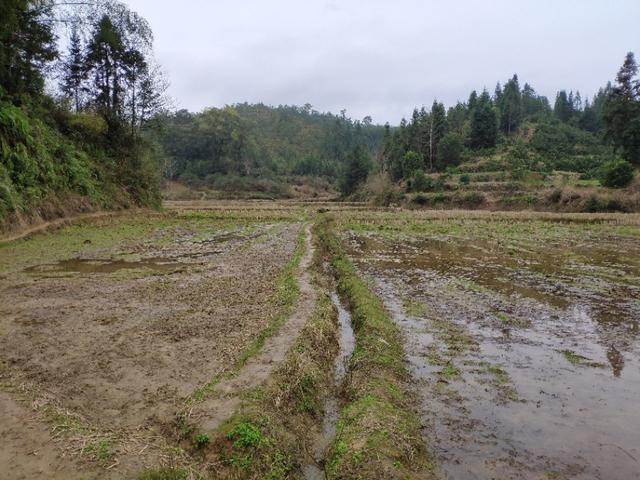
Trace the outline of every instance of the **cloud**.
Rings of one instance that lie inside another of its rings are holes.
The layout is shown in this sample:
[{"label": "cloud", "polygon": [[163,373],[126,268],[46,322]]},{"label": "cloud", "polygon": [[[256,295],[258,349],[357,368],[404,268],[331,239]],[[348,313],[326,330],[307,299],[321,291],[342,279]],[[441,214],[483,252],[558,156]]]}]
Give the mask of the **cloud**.
[{"label": "cloud", "polygon": [[467,98],[472,89],[493,88],[516,73],[543,94],[553,97],[558,89],[573,89],[591,95],[614,76],[628,50],[640,50],[636,21],[640,16],[640,3],[635,0],[617,0],[615,6],[604,0],[541,0],[503,1],[459,0],[450,2],[409,0],[386,2],[375,0],[271,0],[185,0],[179,3],[153,0],[129,0],[129,5],[149,20],[156,36],[156,55],[171,79],[170,93],[181,106],[194,110],[244,101],[274,104],[311,104],[319,110],[336,112],[344,108],[356,119],[370,114],[378,123],[396,123],[416,106],[430,105],[435,97],[449,105]]}]

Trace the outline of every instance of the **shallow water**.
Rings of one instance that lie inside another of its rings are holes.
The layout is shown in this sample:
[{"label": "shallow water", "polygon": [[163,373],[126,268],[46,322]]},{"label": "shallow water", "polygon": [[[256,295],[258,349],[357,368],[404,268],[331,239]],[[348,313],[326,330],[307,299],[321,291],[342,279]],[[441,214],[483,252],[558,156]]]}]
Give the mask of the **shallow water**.
[{"label": "shallow water", "polygon": [[[336,395],[332,395],[325,401],[322,434],[314,449],[314,463],[306,466],[304,470],[304,479],[309,480],[319,480],[325,478],[325,474],[323,470],[323,463],[327,449],[335,437],[339,411],[339,403]],[[339,392],[345,380],[348,370],[348,364],[355,347],[355,337],[351,322],[351,316],[342,303],[337,293],[332,291],[331,299],[338,312],[339,338],[339,353],[336,359],[334,376],[335,380],[335,391]]]},{"label": "shallow water", "polygon": [[80,274],[103,273],[113,273],[121,270],[132,269],[150,269],[154,271],[161,272],[172,271],[184,265],[183,263],[176,262],[175,259],[155,257],[136,261],[132,261],[116,259],[83,259],[77,258],[62,260],[52,264],[39,265],[27,268],[23,272],[34,274],[59,273],[76,273]]},{"label": "shallow water", "polygon": [[440,468],[441,479],[487,479],[552,478],[628,480],[640,478],[640,419],[637,415],[640,398],[640,285],[637,256],[640,246],[623,256],[599,254],[597,246],[583,241],[578,256],[574,250],[565,256],[558,248],[531,248],[513,255],[479,241],[412,238],[392,239],[366,234],[347,237],[351,254],[359,270],[369,279],[405,335],[409,364],[423,402],[424,433]]}]

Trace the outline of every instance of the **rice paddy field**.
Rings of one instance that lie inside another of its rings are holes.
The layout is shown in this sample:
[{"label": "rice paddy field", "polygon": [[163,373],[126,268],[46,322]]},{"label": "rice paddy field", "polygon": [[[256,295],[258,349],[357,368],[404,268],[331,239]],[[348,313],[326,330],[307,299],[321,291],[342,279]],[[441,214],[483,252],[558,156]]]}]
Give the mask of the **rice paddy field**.
[{"label": "rice paddy field", "polygon": [[640,340],[640,215],[630,214],[584,214],[376,209],[360,204],[285,202],[202,202],[169,202],[163,211],[91,218],[0,244],[0,433],[0,478],[25,479],[365,478],[486,479],[640,479]]}]

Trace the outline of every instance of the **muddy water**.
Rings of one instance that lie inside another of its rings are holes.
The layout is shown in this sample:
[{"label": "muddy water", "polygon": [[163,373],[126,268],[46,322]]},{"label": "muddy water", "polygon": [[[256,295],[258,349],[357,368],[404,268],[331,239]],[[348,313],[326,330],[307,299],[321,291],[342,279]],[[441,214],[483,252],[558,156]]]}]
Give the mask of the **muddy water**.
[{"label": "muddy water", "polygon": [[137,261],[118,260],[106,259],[85,259],[77,258],[62,260],[52,264],[41,265],[30,267],[24,270],[25,273],[37,274],[56,273],[77,273],[81,274],[100,273],[113,273],[121,270],[136,269],[148,269],[159,272],[166,272],[175,270],[185,265],[168,258],[159,258],[156,257]]},{"label": "muddy water", "polygon": [[[306,466],[304,470],[304,479],[309,480],[317,480],[324,479],[325,475],[322,467],[327,450],[336,435],[336,429],[339,413],[339,405],[337,395],[332,395],[325,401],[322,434],[314,448],[314,463]],[[336,359],[334,376],[336,393],[342,388],[347,372],[348,364],[355,347],[355,338],[351,322],[351,315],[345,308],[336,292],[332,292],[331,299],[338,312],[339,334],[339,353]]]},{"label": "muddy water", "polygon": [[515,255],[488,246],[481,241],[437,240],[419,238],[389,239],[367,234],[349,236],[346,241],[361,273],[368,277],[405,334],[410,366],[423,402],[424,434],[440,466],[441,479],[541,479],[550,478],[585,479],[640,479],[640,418],[637,411],[640,397],[640,244],[621,255],[602,255],[597,245],[582,241],[579,254],[564,255],[560,248],[530,248]]}]

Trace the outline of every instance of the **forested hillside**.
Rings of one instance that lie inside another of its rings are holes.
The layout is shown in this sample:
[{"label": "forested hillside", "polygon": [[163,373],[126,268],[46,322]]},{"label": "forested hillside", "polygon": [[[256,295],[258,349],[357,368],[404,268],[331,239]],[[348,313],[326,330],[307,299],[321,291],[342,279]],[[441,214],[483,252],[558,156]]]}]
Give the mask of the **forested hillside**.
[{"label": "forested hillside", "polygon": [[640,166],[640,87],[634,55],[629,53],[614,85],[610,83],[592,98],[583,100],[579,92],[560,91],[552,103],[526,83],[522,87],[516,74],[503,85],[498,83],[493,94],[484,89],[480,94],[473,90],[467,101],[448,108],[435,100],[430,109],[415,109],[409,121],[403,120],[398,128],[387,128],[376,175],[361,195],[378,195],[383,202],[404,201],[406,192],[416,192],[412,199],[416,204],[436,206],[457,205],[472,207],[489,203],[500,208],[546,207],[592,210],[636,210],[638,206],[638,187],[616,192],[600,188],[623,189],[633,182],[635,167]]},{"label": "forested hillside", "polygon": [[[158,171],[150,148],[142,138],[141,132],[148,119],[161,109],[163,89],[152,63],[152,34],[147,22],[119,2],[105,1],[94,3],[56,3],[48,1],[2,0],[0,23],[0,227],[35,217],[51,217],[100,208],[115,208],[158,204]],[[67,52],[60,49],[59,44],[68,44]]]},{"label": "forested hillside", "polygon": [[339,115],[317,112],[309,104],[303,107],[289,106],[272,107],[262,104],[243,103],[220,108],[211,108],[197,114],[182,110],[164,118],[164,127],[157,139],[166,155],[165,174],[168,178],[196,185],[225,190],[261,190],[268,195],[282,196],[287,194],[286,184],[298,177],[318,177],[334,184],[344,170],[345,161],[354,148],[362,146],[373,156],[378,150],[384,134],[384,127],[372,125],[370,117],[356,122],[347,117],[344,111]]}]

